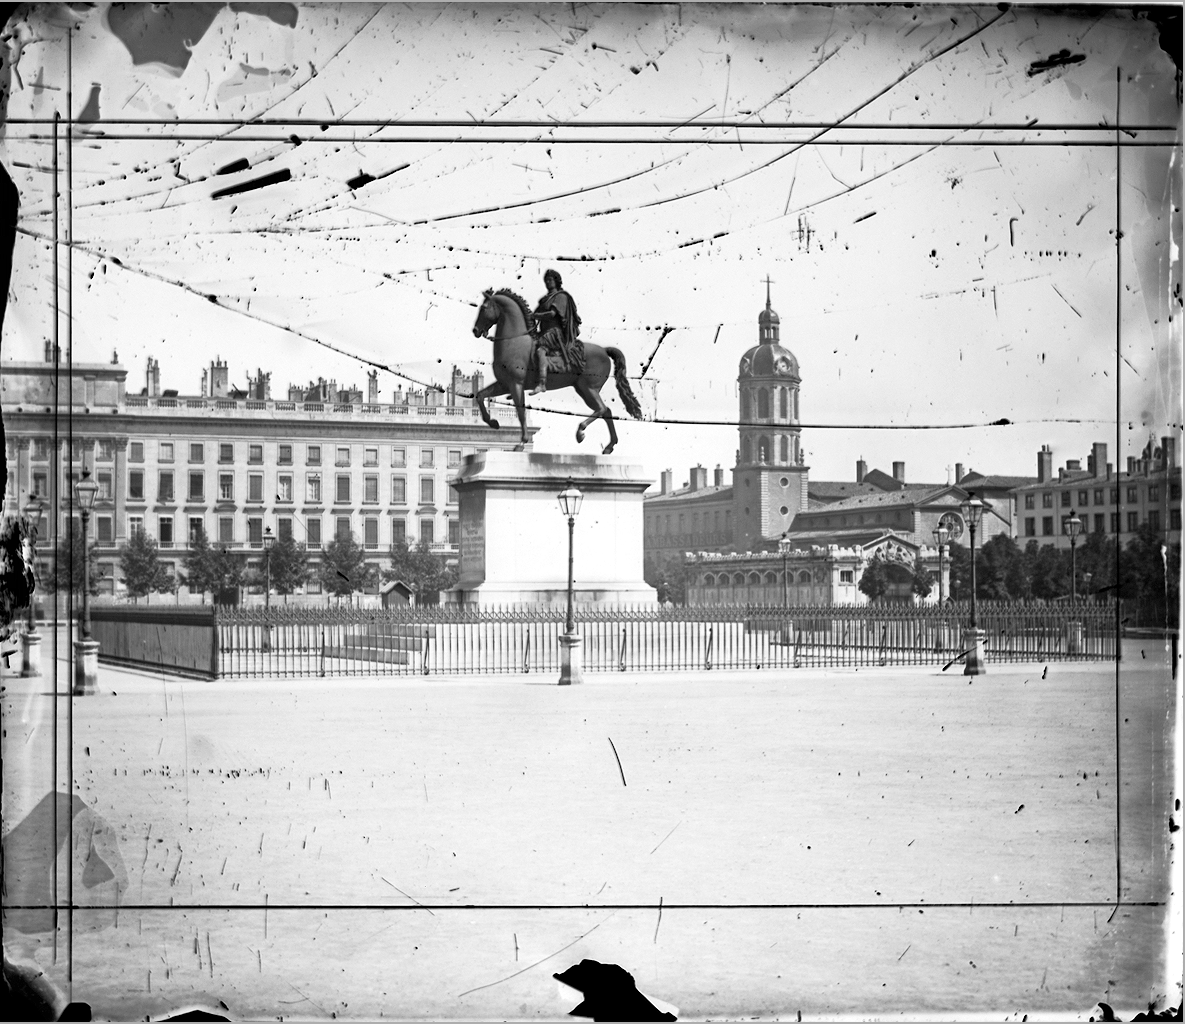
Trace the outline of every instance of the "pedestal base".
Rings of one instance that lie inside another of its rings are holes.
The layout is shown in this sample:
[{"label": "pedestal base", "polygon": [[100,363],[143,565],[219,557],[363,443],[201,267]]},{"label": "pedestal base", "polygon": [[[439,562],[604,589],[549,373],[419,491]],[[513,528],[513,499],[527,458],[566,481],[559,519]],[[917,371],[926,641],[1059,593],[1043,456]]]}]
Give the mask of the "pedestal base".
[{"label": "pedestal base", "polygon": [[986,631],[976,628],[966,628],[963,633],[963,649],[966,653],[964,675],[977,675],[986,673],[984,653],[984,647],[986,639]]},{"label": "pedestal base", "polygon": [[22,635],[21,645],[22,649],[21,676],[26,677],[41,676],[41,648],[43,637],[37,632],[27,632]]},{"label": "pedestal base", "polygon": [[73,688],[73,694],[79,696],[97,694],[98,660],[99,642],[94,640],[78,640],[74,642],[75,656],[75,666]]},{"label": "pedestal base", "polygon": [[564,633],[559,636],[561,663],[560,677],[557,685],[566,685],[579,684],[583,682],[582,664],[582,635]]}]

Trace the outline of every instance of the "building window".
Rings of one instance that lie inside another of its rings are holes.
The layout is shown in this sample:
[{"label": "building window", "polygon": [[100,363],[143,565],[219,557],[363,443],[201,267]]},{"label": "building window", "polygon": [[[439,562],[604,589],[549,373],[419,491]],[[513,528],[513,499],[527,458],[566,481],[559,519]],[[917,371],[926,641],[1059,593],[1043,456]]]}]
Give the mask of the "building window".
[{"label": "building window", "polygon": [[1127,512],[1127,532],[1137,532],[1139,523],[1138,518],[1138,512]]},{"label": "building window", "polygon": [[128,534],[130,538],[143,531],[143,516],[128,516]]},{"label": "building window", "polygon": [[742,441],[742,463],[747,464],[751,463],[752,460],[751,455],[752,449],[750,439],[746,437]]},{"label": "building window", "polygon": [[1042,518],[1042,534],[1045,536],[1054,536],[1054,518],[1051,516],[1046,516]]},{"label": "building window", "polygon": [[377,475],[368,475],[364,477],[364,493],[363,500],[367,503],[378,503],[379,499],[379,479]]},{"label": "building window", "polygon": [[144,462],[144,442],[134,441],[129,443],[129,461],[134,462]]},{"label": "building window", "polygon": [[1096,505],[1101,505],[1104,503],[1103,498],[1103,488],[1098,488],[1093,491],[1094,503]]},{"label": "building window", "polygon": [[250,464],[263,464],[263,444],[249,444],[249,456],[248,460]]},{"label": "building window", "polygon": [[192,547],[196,545],[204,534],[204,523],[202,517],[190,517],[188,523],[188,528],[189,546]]},{"label": "building window", "polygon": [[97,496],[98,500],[111,500],[113,495],[112,474],[110,471],[98,471],[96,474],[96,482],[98,487]]},{"label": "building window", "polygon": [[321,465],[321,445],[308,445],[306,452],[306,465]]},{"label": "building window", "polygon": [[158,540],[160,548],[170,548],[174,545],[173,524],[173,518],[170,516],[161,516],[158,520]]},{"label": "building window", "polygon": [[450,468],[459,466],[461,461],[461,450],[448,450],[447,455],[447,466]]},{"label": "building window", "polygon": [[1068,489],[1064,491],[1060,492],[1061,506],[1064,507],[1071,507],[1072,495]]},{"label": "building window", "polygon": [[163,462],[172,462],[174,458],[174,447],[172,442],[160,442],[158,448],[158,461]]},{"label": "building window", "polygon": [[114,445],[113,441],[109,439],[97,441],[96,461],[101,462],[109,462],[113,461],[114,455]]},{"label": "building window", "polygon": [[318,504],[322,501],[321,480],[321,475],[318,473],[309,473],[306,477],[306,499],[309,503]]},{"label": "building window", "polygon": [[458,505],[459,496],[455,487],[449,484],[447,490],[446,501],[448,505]]},{"label": "building window", "polygon": [[1024,497],[1024,508],[1027,510],[1031,510],[1035,508],[1035,496],[1032,494],[1026,494]]},{"label": "building window", "polygon": [[758,419],[768,419],[770,415],[770,411],[769,390],[763,387],[758,390]]},{"label": "building window", "polygon": [[450,518],[447,523],[448,533],[448,544],[455,547],[459,545],[460,535],[460,523],[458,519],[454,518]]},{"label": "building window", "polygon": [[434,501],[434,477],[422,476],[420,479],[420,505],[431,505]]},{"label": "building window", "polygon": [[234,473],[219,473],[219,500],[224,501],[232,501],[234,497]]},{"label": "building window", "polygon": [[852,584],[854,581],[854,570],[840,570],[839,576],[841,584]]},{"label": "building window", "polygon": [[432,519],[420,519],[420,540],[421,544],[430,546],[435,543],[434,538],[434,523]]},{"label": "building window", "polygon": [[335,499],[336,503],[341,504],[349,503],[350,499],[350,476],[347,474],[338,474],[336,478],[336,492]]},{"label": "building window", "polygon": [[306,528],[307,538],[306,542],[309,549],[319,550],[321,547],[321,518],[308,518],[306,522]]},{"label": "building window", "polygon": [[1128,486],[1126,489],[1126,501],[1129,503],[1138,503],[1138,488],[1135,486]]},{"label": "building window", "polygon": [[430,468],[434,467],[434,449],[426,447],[420,449],[420,468]]},{"label": "building window", "polygon": [[1036,535],[1035,521],[1035,517],[1025,517],[1025,535],[1031,537]]},{"label": "building window", "polygon": [[159,471],[158,501],[163,502],[172,502],[174,498],[173,475],[173,471]]},{"label": "building window", "polygon": [[248,475],[248,501],[259,502],[263,501],[263,474],[254,473]]},{"label": "building window", "polygon": [[784,464],[789,462],[789,441],[787,435],[780,435],[780,461]]},{"label": "building window", "polygon": [[109,544],[113,542],[113,521],[111,516],[98,516],[96,519],[96,539],[99,544]]},{"label": "building window", "polygon": [[788,419],[788,390],[784,387],[779,389],[779,414],[781,419]]},{"label": "building window", "polygon": [[233,443],[219,443],[219,462],[223,464],[233,463],[234,459],[234,447]]},{"label": "building window", "polygon": [[1042,495],[1042,508],[1053,508],[1053,494],[1050,492],[1044,492]]},{"label": "building window", "polygon": [[279,444],[278,449],[278,464],[283,465],[291,465],[293,461],[293,446],[290,444]]},{"label": "building window", "polygon": [[219,526],[218,539],[221,544],[234,544],[234,518],[229,516],[224,516],[219,518]]},{"label": "building window", "polygon": [[293,520],[288,517],[282,517],[277,520],[277,539],[282,542],[290,542],[293,538]]},{"label": "building window", "polygon": [[204,500],[204,473],[200,471],[191,471],[188,476],[189,483],[188,494],[188,500],[192,502]]},{"label": "building window", "polygon": [[337,517],[335,523],[335,540],[345,541],[351,539],[350,521],[349,517]]},{"label": "building window", "polygon": [[32,446],[32,453],[31,458],[35,461],[47,461],[49,457],[49,440],[46,438],[34,438]]},{"label": "building window", "polygon": [[341,467],[350,465],[350,450],[349,446],[336,446],[335,465]]},{"label": "building window", "polygon": [[1084,490],[1080,490],[1078,493],[1078,500],[1079,506],[1086,506],[1088,503],[1088,491]]},{"label": "building window", "polygon": [[1094,533],[1105,533],[1105,515],[1101,513],[1096,513],[1094,516]]},{"label": "building window", "polygon": [[[32,487],[34,495],[44,498],[48,497],[48,474],[42,471],[32,473]],[[141,493],[142,491],[142,471],[141,473]]]},{"label": "building window", "polygon": [[1109,500],[1112,505],[1117,504],[1119,500],[1119,491],[1117,487],[1111,487],[1110,490],[1110,495]]},{"label": "building window", "polygon": [[277,500],[282,503],[289,503],[293,501],[293,480],[291,474],[283,474],[278,476],[277,481]]},{"label": "building window", "polygon": [[1119,533],[1120,529],[1120,517],[1119,513],[1111,513],[1111,533]]},{"label": "building window", "polygon": [[194,463],[200,463],[204,462],[204,444],[191,442],[189,445],[189,462]]},{"label": "building window", "polygon": [[378,547],[379,523],[378,519],[374,517],[369,517],[364,520],[364,546],[369,549],[375,549]]},{"label": "building window", "polygon": [[1148,484],[1148,503],[1159,502],[1159,485],[1155,484]]},{"label": "building window", "polygon": [[1181,510],[1177,508],[1170,509],[1169,515],[1170,521],[1170,529],[1178,532],[1181,528]]},{"label": "building window", "polygon": [[1170,500],[1181,500],[1181,484],[1178,482],[1172,482],[1170,485]]},{"label": "building window", "polygon": [[378,447],[366,447],[364,450],[364,461],[363,465],[367,467],[373,467],[378,466],[379,462],[378,451]]},{"label": "building window", "polygon": [[391,463],[392,467],[402,468],[406,466],[406,449],[402,447],[394,447],[392,451]]},{"label": "building window", "polygon": [[406,481],[404,477],[400,476],[392,476],[391,504],[406,504]]},{"label": "building window", "polygon": [[1149,510],[1147,516],[1147,522],[1152,531],[1159,532],[1160,530],[1160,515],[1159,510]]},{"label": "building window", "polygon": [[248,535],[248,542],[251,547],[262,547],[263,541],[263,522],[262,518],[256,517],[251,517],[247,519]]},{"label": "building window", "polygon": [[319,579],[313,578],[309,578],[305,584],[305,594],[322,594],[322,585]]},{"label": "building window", "polygon": [[406,521],[402,518],[396,518],[392,520],[392,546],[406,546],[407,540]]}]

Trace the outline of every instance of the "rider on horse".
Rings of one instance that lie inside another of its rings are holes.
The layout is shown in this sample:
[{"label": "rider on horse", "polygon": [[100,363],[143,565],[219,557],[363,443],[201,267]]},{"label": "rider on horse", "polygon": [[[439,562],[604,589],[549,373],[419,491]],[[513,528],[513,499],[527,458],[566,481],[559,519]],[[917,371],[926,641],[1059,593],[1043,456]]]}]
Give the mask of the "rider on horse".
[{"label": "rider on horse", "polygon": [[540,328],[535,347],[536,386],[531,393],[537,394],[546,392],[549,356],[561,359],[564,372],[578,375],[583,372],[585,363],[583,343],[579,339],[580,320],[573,297],[562,288],[562,276],[555,269],[548,269],[543,276],[548,292],[539,302],[534,314]]}]

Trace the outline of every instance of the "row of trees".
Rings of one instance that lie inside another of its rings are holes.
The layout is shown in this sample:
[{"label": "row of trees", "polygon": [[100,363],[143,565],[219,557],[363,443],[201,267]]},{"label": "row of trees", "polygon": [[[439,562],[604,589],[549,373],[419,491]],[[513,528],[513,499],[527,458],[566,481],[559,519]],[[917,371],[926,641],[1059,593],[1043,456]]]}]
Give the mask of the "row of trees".
[{"label": "row of trees", "polygon": [[[445,557],[421,547],[398,546],[390,551],[391,567],[381,570],[367,559],[367,552],[351,537],[337,538],[322,551],[314,568],[306,547],[289,536],[277,541],[267,554],[267,570],[259,559],[209,544],[204,533],[195,538],[182,563],[180,578],[165,569],[156,540],[140,530],[130,538],[120,553],[119,572],[129,597],[138,599],[152,593],[173,594],[181,583],[194,593],[211,594],[216,602],[234,602],[241,587],[264,586],[267,580],[278,595],[290,595],[310,581],[319,581],[325,593],[341,598],[391,580],[400,580],[416,592],[420,601],[435,602],[440,592],[456,584],[458,569],[447,564]],[[47,589],[65,592],[82,589],[85,558],[89,563],[90,595],[100,593],[98,546],[92,542],[84,556],[80,535],[72,539],[63,536],[58,547],[55,572],[46,582]]]}]

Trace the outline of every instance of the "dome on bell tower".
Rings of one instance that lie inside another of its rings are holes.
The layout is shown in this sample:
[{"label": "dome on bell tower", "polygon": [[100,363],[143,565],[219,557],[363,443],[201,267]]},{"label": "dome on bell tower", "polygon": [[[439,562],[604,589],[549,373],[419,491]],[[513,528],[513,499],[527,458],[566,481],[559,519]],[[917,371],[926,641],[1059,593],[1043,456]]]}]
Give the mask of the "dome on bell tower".
[{"label": "dome on bell tower", "polygon": [[799,378],[799,364],[793,353],[780,344],[780,317],[772,307],[769,287],[771,283],[767,277],[767,300],[765,308],[759,313],[759,344],[746,352],[739,362],[739,378],[762,377],[788,377]]}]

